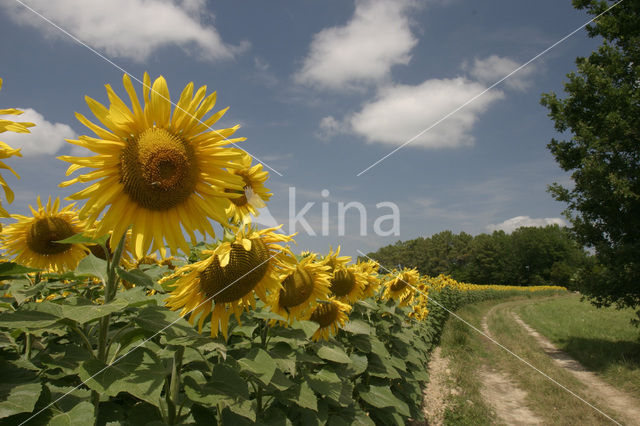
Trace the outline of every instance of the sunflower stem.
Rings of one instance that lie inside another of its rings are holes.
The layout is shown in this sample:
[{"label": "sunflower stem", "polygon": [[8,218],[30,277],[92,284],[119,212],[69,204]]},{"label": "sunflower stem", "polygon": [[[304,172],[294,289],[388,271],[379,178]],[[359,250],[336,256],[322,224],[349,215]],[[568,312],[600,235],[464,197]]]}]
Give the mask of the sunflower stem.
[{"label": "sunflower stem", "polygon": [[267,341],[269,328],[266,320],[262,320],[261,339],[261,344],[262,348],[266,350],[267,346]]},{"label": "sunflower stem", "polygon": [[[120,262],[120,259],[123,251],[126,235],[125,231],[114,253],[113,258],[107,261],[107,279],[104,285],[104,303],[107,304],[115,297],[118,281],[118,276],[116,272],[116,268]],[[108,337],[111,315],[109,314],[101,318],[99,332],[97,354],[97,359],[106,364],[108,353]],[[92,392],[92,401],[95,407],[95,417],[98,418],[99,404],[99,394]]]},{"label": "sunflower stem", "polygon": [[177,411],[179,394],[181,382],[181,375],[180,377],[183,356],[185,349],[183,346],[179,346],[174,353],[172,370],[169,391],[168,400],[167,398],[169,415],[169,424],[175,424],[177,421]]},{"label": "sunflower stem", "polygon": [[25,357],[28,361],[31,357],[32,337],[31,333],[27,332],[25,334]]}]

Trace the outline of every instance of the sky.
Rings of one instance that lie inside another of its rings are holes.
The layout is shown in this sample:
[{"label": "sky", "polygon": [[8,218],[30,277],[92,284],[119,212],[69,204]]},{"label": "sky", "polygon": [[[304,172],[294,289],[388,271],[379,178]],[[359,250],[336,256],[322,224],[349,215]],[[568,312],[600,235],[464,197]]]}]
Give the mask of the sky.
[{"label": "sky", "polygon": [[84,100],[85,95],[108,105],[105,83],[125,97],[121,82],[124,71],[140,81],[145,70],[154,78],[165,76],[174,103],[187,82],[218,91],[217,109],[231,107],[215,129],[241,124],[235,136],[248,138],[240,145],[271,173],[266,185],[274,194],[256,221],[264,226],[283,223],[283,232],[298,232],[296,250],[325,251],[340,244],[343,253],[356,256],[396,242],[449,230],[474,234],[502,229],[509,233],[519,226],[543,226],[550,223],[565,224],[562,205],[545,190],[553,182],[570,185],[570,176],[558,167],[545,145],[554,137],[560,138],[540,101],[541,93],[553,91],[562,95],[566,74],[574,70],[576,56],[587,56],[600,44],[582,29],[546,52],[540,54],[592,18],[572,7],[570,0],[482,0],[328,0],[217,2],[202,0],[0,0],[0,108],[18,107],[26,112],[19,119],[37,123],[30,135],[2,133],[0,139],[21,150],[24,157],[5,160],[21,175],[21,180],[2,172],[16,195],[13,204],[2,203],[11,213],[26,214],[38,195],[63,198],[82,188],[58,188],[65,177],[66,164],[54,157],[73,152],[66,139],[92,133],[74,118],[75,111],[93,117]]}]

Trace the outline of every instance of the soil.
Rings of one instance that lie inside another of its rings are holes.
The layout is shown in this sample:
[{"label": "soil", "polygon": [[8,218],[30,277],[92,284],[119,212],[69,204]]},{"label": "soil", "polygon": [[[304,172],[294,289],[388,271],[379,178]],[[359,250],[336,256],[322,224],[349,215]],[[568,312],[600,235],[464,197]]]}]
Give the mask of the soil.
[{"label": "soil", "polygon": [[438,426],[443,425],[447,397],[450,392],[448,384],[448,378],[450,371],[448,368],[449,362],[441,353],[441,348],[437,347],[433,352],[429,364],[429,382],[423,393],[423,412],[428,425]]}]

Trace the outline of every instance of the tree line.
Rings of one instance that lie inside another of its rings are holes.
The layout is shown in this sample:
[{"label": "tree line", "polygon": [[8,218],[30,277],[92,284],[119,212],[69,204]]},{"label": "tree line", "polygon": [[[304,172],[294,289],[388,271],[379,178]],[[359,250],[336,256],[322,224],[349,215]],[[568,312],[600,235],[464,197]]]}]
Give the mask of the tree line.
[{"label": "tree line", "polygon": [[435,234],[430,237],[422,237],[385,246],[368,255],[387,268],[396,267],[415,267],[423,274],[434,276],[441,274],[451,275],[455,280],[479,284],[528,285],[561,285],[570,288],[575,287],[574,279],[577,271],[593,262],[592,257],[572,238],[570,231],[557,225],[551,225],[544,227],[522,227],[509,234],[502,231],[495,231],[491,234],[484,233],[474,236],[464,232],[456,234],[449,230]]}]

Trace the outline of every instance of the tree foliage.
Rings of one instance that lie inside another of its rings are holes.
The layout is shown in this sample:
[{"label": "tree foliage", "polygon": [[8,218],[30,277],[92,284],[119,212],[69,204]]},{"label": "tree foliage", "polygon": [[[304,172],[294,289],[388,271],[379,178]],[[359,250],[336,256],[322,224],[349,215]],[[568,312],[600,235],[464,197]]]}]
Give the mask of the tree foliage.
[{"label": "tree foliage", "polygon": [[543,228],[522,227],[510,234],[501,231],[473,236],[464,232],[456,234],[449,230],[438,233],[426,238],[419,238],[384,247],[368,255],[387,267],[416,267],[423,274],[434,276],[447,273],[457,280],[482,284],[525,285],[553,285],[572,286],[573,278],[578,269],[588,264],[587,254],[572,238],[569,231],[556,225],[551,225]]},{"label": "tree foliage", "polygon": [[574,6],[598,17],[587,29],[590,37],[602,37],[602,45],[587,58],[576,58],[577,71],[568,74],[565,86],[566,98],[562,99],[552,92],[543,95],[541,103],[549,109],[549,114],[559,132],[566,134],[568,140],[552,140],[548,146],[561,168],[571,173],[574,185],[571,189],[554,183],[549,189],[554,198],[567,203],[568,207],[565,213],[573,225],[574,234],[580,243],[595,249],[598,263],[584,269],[580,278],[582,292],[598,305],[640,306],[640,70],[640,0],[626,0],[604,13],[614,2],[599,0],[573,0]]}]

